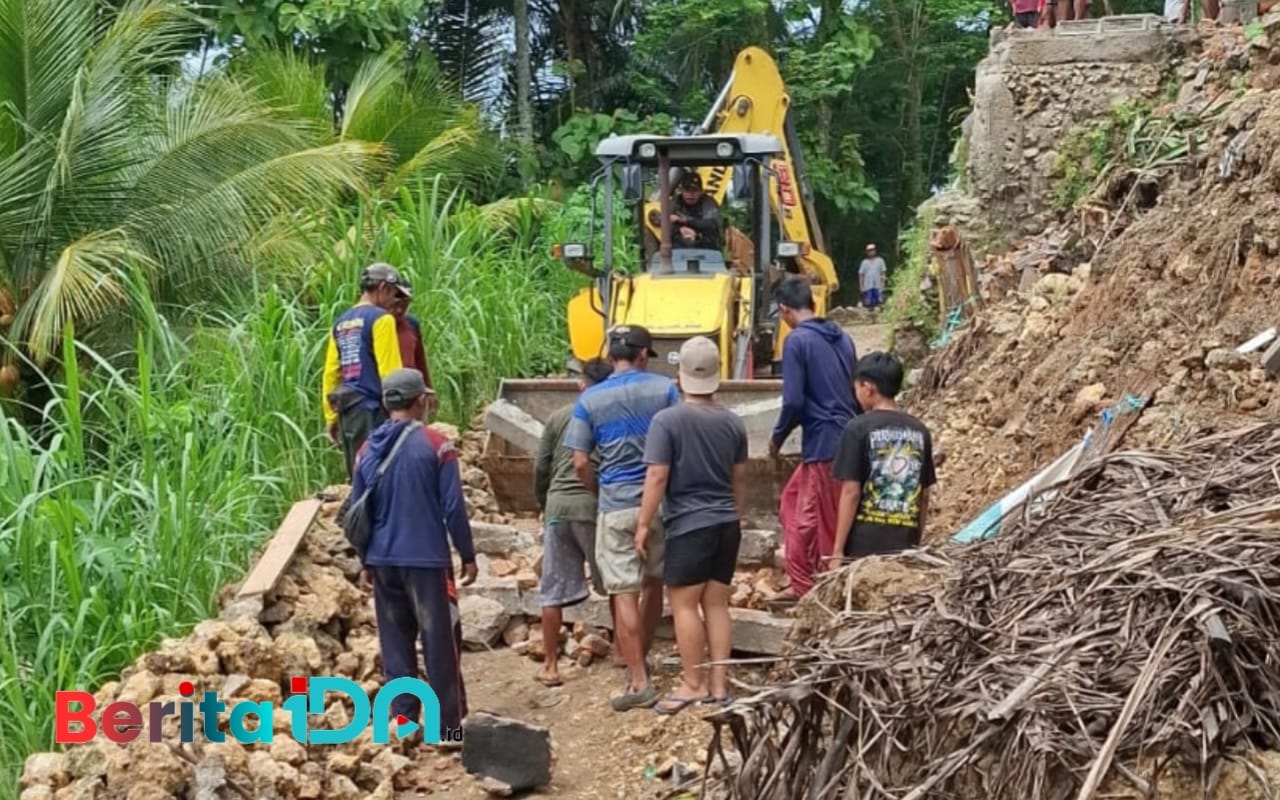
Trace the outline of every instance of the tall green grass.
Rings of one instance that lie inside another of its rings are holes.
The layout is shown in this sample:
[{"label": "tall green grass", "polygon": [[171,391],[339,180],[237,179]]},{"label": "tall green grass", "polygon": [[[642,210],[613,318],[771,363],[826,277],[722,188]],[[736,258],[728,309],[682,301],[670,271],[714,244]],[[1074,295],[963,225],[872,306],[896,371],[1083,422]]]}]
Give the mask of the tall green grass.
[{"label": "tall green grass", "polygon": [[63,343],[63,372],[52,381],[54,398],[42,408],[42,426],[30,431],[0,407],[0,798],[16,797],[17,776],[27,753],[53,748],[53,699],[57,689],[95,689],[164,637],[178,635],[212,611],[216,590],[244,573],[255,549],[277,524],[290,503],[341,477],[340,457],[322,438],[320,375],[329,321],[356,298],[359,269],[374,259],[403,266],[415,285],[414,312],[421,318],[446,417],[464,423],[490,398],[499,378],[560,368],[566,353],[563,304],[576,281],[546,255],[555,226],[539,225],[529,205],[484,210],[470,207],[428,186],[347,216],[321,236],[336,242],[352,229],[367,232],[358,244],[344,248],[318,242],[326,252],[304,272],[303,281],[280,264],[258,270],[258,285],[227,289],[230,305],[189,310],[181,336],[162,314],[144,307],[144,329],[129,352],[106,356],[76,342],[69,332]]}]

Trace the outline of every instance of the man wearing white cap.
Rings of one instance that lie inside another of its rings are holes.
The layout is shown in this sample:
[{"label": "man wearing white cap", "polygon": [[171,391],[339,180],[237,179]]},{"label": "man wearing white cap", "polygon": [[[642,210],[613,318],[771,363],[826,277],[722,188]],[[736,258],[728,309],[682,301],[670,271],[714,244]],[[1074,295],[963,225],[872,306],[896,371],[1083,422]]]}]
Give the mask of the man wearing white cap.
[{"label": "man wearing white cap", "polygon": [[713,400],[721,379],[718,347],[707,337],[693,337],[680,348],[678,378],[685,402],[654,415],[645,447],[646,476],[636,535],[636,550],[644,557],[650,528],[662,504],[665,539],[663,578],[672,610],[682,667],[682,683],[660,700],[654,709],[661,714],[674,714],[692,703],[729,703],[726,666],[713,666],[707,675],[702,664],[727,661],[732,647],[729,602],[741,538],[741,516],[745,503],[748,443],[745,425],[738,415]]}]

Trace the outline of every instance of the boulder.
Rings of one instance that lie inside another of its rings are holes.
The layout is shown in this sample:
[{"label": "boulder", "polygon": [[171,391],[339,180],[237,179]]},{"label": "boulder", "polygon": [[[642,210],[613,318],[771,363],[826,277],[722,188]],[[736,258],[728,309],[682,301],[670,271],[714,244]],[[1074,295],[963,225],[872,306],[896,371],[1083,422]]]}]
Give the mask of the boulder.
[{"label": "boulder", "polygon": [[500,602],[482,596],[466,594],[459,601],[459,611],[461,616],[463,643],[467,648],[483,650],[491,647],[502,635],[510,618],[509,614]]},{"label": "boulder", "polygon": [[468,716],[464,723],[462,757],[463,766],[469,773],[504,783],[516,792],[532,789],[549,784],[551,779],[551,740],[549,730],[513,719],[482,713],[475,713]]}]

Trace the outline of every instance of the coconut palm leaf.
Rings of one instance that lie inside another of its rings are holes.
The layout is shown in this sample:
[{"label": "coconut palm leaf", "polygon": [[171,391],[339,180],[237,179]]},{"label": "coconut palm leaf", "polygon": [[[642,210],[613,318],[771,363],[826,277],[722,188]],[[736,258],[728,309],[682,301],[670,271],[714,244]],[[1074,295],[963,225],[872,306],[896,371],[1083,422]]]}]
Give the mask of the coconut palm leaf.
[{"label": "coconut palm leaf", "polygon": [[[279,214],[318,206],[341,190],[362,189],[364,174],[375,172],[387,150],[380,142],[336,141],[317,111],[324,106],[302,90],[316,85],[299,63],[292,74],[299,84],[257,86],[241,79],[217,75],[190,80],[177,77],[177,63],[199,22],[173,0],[132,0],[114,13],[89,0],[0,0],[0,282],[14,287],[20,308],[13,331],[39,360],[54,354],[64,324],[93,322],[129,300],[122,275],[140,276],[157,290],[218,274],[236,261],[236,249]],[[309,100],[310,114],[288,113],[264,98],[287,91]]]},{"label": "coconut palm leaf", "polygon": [[132,264],[155,269],[149,255],[135,247],[124,230],[117,230],[95,231],[61,249],[30,301],[20,308],[10,335],[15,340],[26,340],[36,359],[46,359],[58,343],[64,326],[72,322],[92,323],[127,298],[122,279]]}]

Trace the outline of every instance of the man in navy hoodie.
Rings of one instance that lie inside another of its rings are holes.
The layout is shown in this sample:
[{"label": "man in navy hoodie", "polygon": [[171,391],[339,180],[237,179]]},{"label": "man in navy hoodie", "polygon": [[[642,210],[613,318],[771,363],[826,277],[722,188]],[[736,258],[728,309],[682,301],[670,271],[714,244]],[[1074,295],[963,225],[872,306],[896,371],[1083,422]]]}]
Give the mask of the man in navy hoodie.
[{"label": "man in navy hoodie", "polygon": [[[467,711],[460,661],[461,648],[456,586],[453,580],[450,541],[462,559],[462,586],[470,585],[477,576],[474,546],[465,503],[456,451],[445,436],[421,424],[427,412],[430,393],[419,370],[400,368],[382,379],[383,401],[390,418],[374,430],[356,458],[352,494],[358,497],[373,480],[380,463],[392,450],[407,426],[413,427],[373,490],[373,530],[364,562],[374,585],[375,611],[385,680],[417,676],[415,641],[421,640],[427,681],[439,699],[441,714],[441,745],[451,744],[443,729],[459,732]],[[418,723],[421,704],[409,694],[394,699],[391,712]]]},{"label": "man in navy hoodie", "polygon": [[841,483],[832,476],[831,467],[844,427],[856,412],[851,378],[857,355],[852,340],[840,326],[816,316],[812,291],[807,277],[791,276],[780,282],[773,295],[781,317],[791,329],[783,347],[783,403],[770,445],[770,454],[776,458],[784,441],[798,425],[802,428],[802,460],[783,491],[779,518],[783,531],[786,568],[791,588],[781,599],[797,599],[811,590],[817,570],[833,549]]}]

